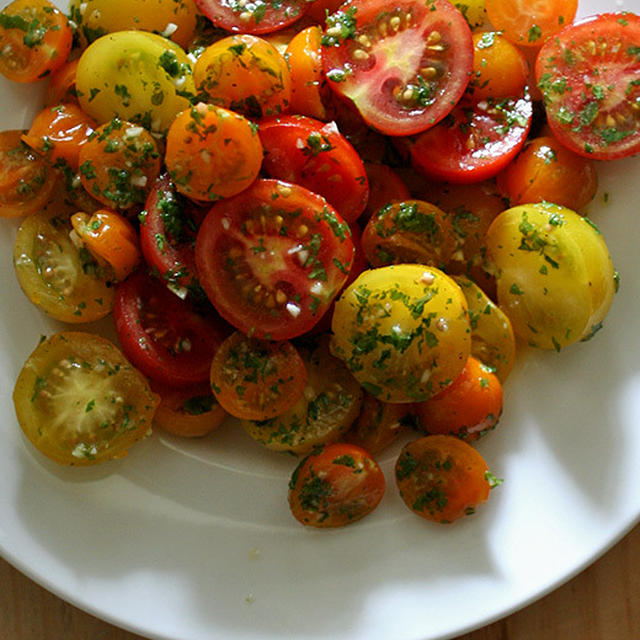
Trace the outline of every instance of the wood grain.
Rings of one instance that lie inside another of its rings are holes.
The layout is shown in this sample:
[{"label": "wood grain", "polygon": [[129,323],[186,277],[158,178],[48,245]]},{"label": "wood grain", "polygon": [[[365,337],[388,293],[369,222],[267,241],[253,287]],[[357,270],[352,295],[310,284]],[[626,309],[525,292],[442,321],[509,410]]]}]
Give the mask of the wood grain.
[{"label": "wood grain", "polygon": [[[565,585],[532,605],[496,623],[462,636],[456,640],[635,640],[640,639],[640,524],[601,559]],[[34,583],[0,558],[0,640],[144,640],[139,636],[125,631],[99,620],[63,601]]]}]

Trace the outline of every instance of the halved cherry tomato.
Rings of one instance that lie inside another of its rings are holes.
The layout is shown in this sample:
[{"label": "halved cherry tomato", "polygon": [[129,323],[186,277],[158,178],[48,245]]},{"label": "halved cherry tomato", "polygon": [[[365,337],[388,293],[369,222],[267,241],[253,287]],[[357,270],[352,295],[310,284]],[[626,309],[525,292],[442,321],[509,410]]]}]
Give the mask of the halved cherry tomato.
[{"label": "halved cherry tomato", "polygon": [[195,0],[197,6],[204,15],[211,20],[213,24],[227,31],[259,34],[273,32],[296,21],[303,15],[307,8],[308,2],[301,0],[254,0],[250,2],[244,2],[240,0]]},{"label": "halved cherry tomato", "polygon": [[89,465],[124,457],[131,446],[150,432],[152,419],[158,400],[151,390],[146,380],[125,358],[116,346],[102,336],[81,332],[66,332],[56,334],[41,342],[27,360],[16,382],[13,398],[19,423],[25,435],[41,453],[60,464],[69,465]]},{"label": "halved cherry tomato", "polygon": [[578,0],[537,0],[533,2],[526,0],[485,0],[487,14],[494,28],[504,33],[506,37],[516,44],[527,47],[539,47],[554,34],[573,21],[577,10]]},{"label": "halved cherry tomato", "polygon": [[82,184],[90,195],[109,208],[120,209],[128,209],[135,205],[144,203],[153,183],[160,172],[160,160],[158,148],[154,139],[143,127],[115,118],[110,122],[95,129],[89,141],[81,147],[79,157],[79,168]]},{"label": "halved cherry tomato", "polygon": [[598,184],[597,173],[593,161],[569,150],[551,136],[544,136],[530,141],[515,159],[497,176],[498,186],[508,199],[511,206],[522,204],[545,201],[573,208],[578,211],[582,210],[595,196]]},{"label": "halved cherry tomato", "polygon": [[75,323],[93,322],[108,315],[112,310],[114,295],[112,274],[98,263],[86,248],[72,241],[71,211],[69,205],[56,199],[42,210],[29,216],[22,222],[16,237],[13,256],[16,275],[22,289],[31,302],[50,316],[62,322]]},{"label": "halved cherry tomato", "polygon": [[139,270],[118,286],[114,306],[114,320],[119,341],[126,356],[139,370],[153,380],[175,387],[187,386],[209,379],[211,362],[216,351],[226,335],[226,326],[213,315],[203,316],[190,305],[171,292],[162,282],[149,276],[143,270]]},{"label": "halved cherry tomato", "polygon": [[411,195],[408,188],[400,176],[392,169],[387,165],[379,163],[365,163],[365,169],[369,182],[369,197],[361,221],[365,223],[382,207],[395,202],[399,202],[411,199]]},{"label": "halved cherry tomato", "polygon": [[283,340],[305,333],[320,319],[346,280],[352,264],[354,250],[348,226],[322,197],[300,186],[274,180],[258,180],[243,193],[215,204],[200,227],[196,243],[196,263],[201,283],[210,299],[221,315],[241,331],[255,337]]},{"label": "halved cherry tomato", "polygon": [[168,171],[178,190],[188,197],[202,201],[213,201],[234,195],[247,188],[258,175],[262,158],[262,146],[256,131],[244,116],[210,104],[199,103],[193,107],[178,114],[168,131],[165,161]]},{"label": "halved cherry tomato", "polygon": [[30,215],[43,208],[53,191],[56,183],[56,173],[43,158],[22,141],[22,136],[27,132],[19,130],[8,130],[0,132],[0,217],[10,218]]},{"label": "halved cherry tomato", "polygon": [[248,34],[239,34],[220,39],[207,47],[197,59],[194,68],[194,82],[201,96],[208,102],[254,119],[272,115],[277,115],[287,111],[291,97],[291,75],[287,62],[281,53],[268,40]]},{"label": "halved cherry tomato", "polygon": [[403,448],[395,466],[395,475],[400,494],[407,507],[420,516],[439,523],[449,523],[464,516],[474,513],[476,506],[486,501],[495,480],[482,456],[473,447],[457,437],[445,435],[433,435],[424,437],[409,443]]},{"label": "halved cherry tomato", "polygon": [[271,177],[301,185],[325,198],[348,223],[355,221],[363,211],[368,198],[369,186],[363,163],[355,150],[333,123],[326,124],[303,116],[285,116],[266,120],[260,123],[259,132],[265,155],[261,169]]},{"label": "halved cherry tomato", "polygon": [[418,419],[419,424],[428,434],[446,434],[455,435],[469,441],[478,439],[496,426],[502,413],[503,397],[501,384],[498,378],[488,367],[472,356],[470,356],[463,370],[450,386],[431,399],[414,405],[413,410]]},{"label": "halved cherry tomato", "polygon": [[11,80],[18,82],[33,82],[60,68],[66,61],[72,47],[73,33],[66,17],[54,4],[45,0],[14,0],[0,12],[0,72]]},{"label": "halved cherry tomato", "polygon": [[383,133],[396,136],[416,134],[432,126],[448,114],[462,95],[469,81],[473,58],[473,47],[470,29],[462,14],[445,0],[431,0],[426,3],[416,3],[411,0],[392,2],[388,0],[350,0],[327,18],[327,28],[322,39],[324,69],[332,89],[353,102],[366,122]]},{"label": "halved cherry tomato", "polygon": [[361,411],[357,419],[344,436],[344,441],[358,446],[364,449],[372,456],[376,456],[390,446],[402,434],[404,430],[412,421],[410,413],[414,405],[385,403],[380,401],[370,394],[365,393]]},{"label": "halved cherry tomato", "polygon": [[353,424],[360,412],[363,394],[362,388],[343,363],[329,353],[329,334],[306,336],[294,342],[307,370],[306,387],[292,407],[274,418],[258,421],[242,420],[242,426],[252,438],[270,450],[290,452],[296,454],[308,454],[317,446],[337,441]]},{"label": "halved cherry tomato", "polygon": [[130,275],[140,263],[141,259],[138,236],[134,227],[125,217],[113,211],[103,209],[93,213],[91,216],[83,212],[78,212],[71,216],[71,222],[76,234],[96,260],[108,264],[113,271],[116,280],[121,281]]},{"label": "halved cherry tomato", "polygon": [[523,146],[531,125],[532,115],[532,103],[528,94],[518,98],[506,98],[498,101],[484,100],[474,104],[459,104],[443,122],[418,136],[410,145],[410,153],[413,166],[430,178],[456,183],[478,182],[493,177],[509,163]]},{"label": "halved cherry tomato", "polygon": [[640,57],[638,53],[640,40],[640,16],[627,12],[623,13],[607,13],[585,19],[567,27],[547,42],[541,50],[536,63],[536,77],[543,94],[549,124],[556,138],[568,148],[578,154],[600,160],[608,160],[628,156],[640,151]]},{"label": "halved cherry tomato", "polygon": [[218,401],[227,412],[236,417],[251,420],[263,420],[272,418],[288,410],[297,402],[305,387],[307,375],[306,368],[296,348],[288,341],[271,342],[254,338],[250,338],[239,332],[233,332],[218,348],[211,364],[210,382]]},{"label": "halved cherry tomato", "polygon": [[354,445],[346,444],[335,444],[326,446],[302,460],[293,473],[289,485],[289,503],[292,514],[301,524],[317,527],[335,527],[347,525],[360,519],[372,512],[377,506],[384,495],[386,484],[383,472],[373,458],[364,450]]},{"label": "halved cherry tomato", "polygon": [[228,416],[227,412],[221,407],[207,382],[181,388],[175,388],[151,381],[151,389],[160,396],[160,401],[153,417],[153,424],[167,432],[180,437],[192,438],[205,436],[219,426]]},{"label": "halved cherry tomato", "polygon": [[179,193],[168,175],[164,174],[159,177],[148,196],[144,210],[140,215],[140,245],[146,262],[167,284],[173,291],[182,297],[189,293],[197,299],[203,297],[204,293],[201,289],[195,266],[195,242],[198,227],[207,211],[198,207]]},{"label": "halved cherry tomato", "polygon": [[78,104],[77,92],[75,87],[76,75],[79,59],[75,59],[66,63],[59,69],[50,75],[45,98],[45,106],[52,107],[62,104]]},{"label": "halved cherry tomato", "polygon": [[442,269],[449,261],[455,246],[453,231],[447,214],[434,205],[420,200],[407,200],[388,204],[377,211],[368,222],[362,235],[363,250],[370,264],[377,267],[391,264],[416,263],[435,266]]},{"label": "halved cherry tomato", "polygon": [[23,136],[22,140],[37,151],[43,154],[52,165],[64,161],[74,171],[78,170],[80,151],[81,147],[87,143],[97,124],[75,104],[61,104],[41,111],[36,115],[27,134]]},{"label": "halved cherry tomato", "polygon": [[292,38],[288,44],[284,54],[291,72],[292,92],[291,91],[290,109],[291,113],[303,115],[322,120],[327,120],[329,116],[323,97],[329,90],[322,66],[321,49],[321,42],[322,32],[319,26],[313,25],[301,31]]}]

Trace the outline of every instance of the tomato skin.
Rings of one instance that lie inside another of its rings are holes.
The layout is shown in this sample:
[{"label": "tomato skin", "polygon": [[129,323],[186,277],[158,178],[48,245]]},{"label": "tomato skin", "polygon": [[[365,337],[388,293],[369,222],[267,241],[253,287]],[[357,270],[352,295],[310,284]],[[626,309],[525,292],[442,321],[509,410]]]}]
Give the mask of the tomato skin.
[{"label": "tomato skin", "polygon": [[436,268],[418,264],[400,264],[368,270],[362,273],[356,281],[346,288],[337,302],[332,321],[332,352],[344,362],[366,391],[385,402],[409,403],[428,399],[450,384],[462,370],[470,352],[471,341],[466,299],[455,282],[448,276]]},{"label": "tomato skin", "polygon": [[211,362],[217,349],[227,333],[226,325],[213,316],[201,316],[193,307],[173,294],[163,283],[149,276],[141,269],[118,285],[114,305],[114,320],[119,341],[126,356],[140,371],[155,381],[174,387],[183,387],[208,380]]},{"label": "tomato skin", "polygon": [[271,342],[248,337],[240,332],[233,332],[218,348],[211,364],[210,377],[211,386],[221,406],[229,413],[239,418],[251,420],[264,420],[272,418],[288,410],[297,402],[305,387],[307,375],[306,368],[297,350],[289,341]]},{"label": "tomato skin", "polygon": [[485,0],[487,14],[494,28],[504,33],[505,37],[520,46],[530,48],[539,48],[542,44],[566,25],[572,22],[577,12],[578,0],[547,0],[533,4],[525,0]]},{"label": "tomato skin", "polygon": [[455,436],[443,435],[430,435],[411,442],[404,446],[395,465],[395,478],[401,496],[408,508],[418,515],[426,519],[443,524],[449,523],[474,512],[475,507],[488,499],[491,487],[488,477],[488,467],[481,455],[470,445]]},{"label": "tomato skin", "polygon": [[328,17],[323,44],[323,64],[330,87],[341,96],[353,102],[366,122],[384,134],[396,136],[416,134],[429,128],[445,117],[464,92],[472,69],[473,47],[470,28],[460,12],[444,0],[435,0],[424,5],[407,0],[392,3],[385,0],[350,0]]},{"label": "tomato skin", "polygon": [[532,346],[559,351],[563,348],[580,340],[589,339],[600,329],[612,303],[616,288],[616,276],[609,251],[601,233],[593,223],[572,210],[545,202],[515,206],[501,213],[492,223],[487,233],[487,248],[496,273],[498,303],[511,321],[515,334]]},{"label": "tomato skin", "polygon": [[115,118],[107,124],[99,126],[91,135],[88,141],[80,147],[78,159],[81,182],[87,192],[106,207],[116,209],[128,209],[145,202],[147,194],[160,172],[160,155],[156,142],[149,132],[142,127],[130,122]]},{"label": "tomato skin", "polygon": [[75,104],[62,104],[55,107],[45,109],[36,115],[27,134],[23,135],[23,140],[37,151],[45,155],[52,165],[63,160],[72,170],[77,170],[79,165],[80,149],[87,141],[98,125]]},{"label": "tomato skin", "polygon": [[327,85],[322,66],[321,49],[321,40],[322,32],[319,26],[313,25],[301,31],[293,37],[287,46],[284,54],[291,71],[292,90],[290,104],[290,112],[326,121],[329,117],[329,113],[324,103],[326,99],[326,93],[330,90]]},{"label": "tomato skin", "polygon": [[252,6],[256,8],[247,9],[247,4],[233,1],[221,0],[194,0],[200,11],[216,25],[227,31],[254,34],[264,34],[278,30],[298,20],[306,11],[308,3],[300,0],[286,0],[280,3],[259,0]]},{"label": "tomato skin", "polygon": [[224,108],[200,102],[193,107],[178,114],[170,126],[167,138],[165,161],[170,176],[181,193],[197,201],[209,202],[238,194],[249,186],[258,175],[262,158],[262,145],[250,122],[243,116]]},{"label": "tomato skin", "polygon": [[474,34],[473,38],[474,46],[474,55],[472,79],[467,90],[467,94],[477,101],[485,99],[501,99],[521,95],[526,86],[529,72],[526,59],[519,49],[505,38],[498,32],[483,32]]},{"label": "tomato skin", "polygon": [[77,25],[80,42],[83,47],[105,34],[124,30],[140,30],[162,34],[182,47],[186,47],[190,41],[196,26],[196,8],[193,0],[127,0],[126,7],[112,0],[72,0],[70,8],[70,17]]},{"label": "tomato skin", "polygon": [[322,528],[343,526],[359,520],[373,511],[382,499],[386,486],[385,478],[379,466],[367,452],[354,445],[344,444],[328,445],[304,459],[293,472],[289,486],[289,504],[293,516],[304,525]]},{"label": "tomato skin", "polygon": [[318,322],[346,280],[352,263],[354,250],[348,226],[324,199],[302,187],[277,180],[260,179],[242,193],[214,204],[201,226],[196,239],[196,263],[202,286],[219,313],[236,328],[251,336],[275,340],[285,340],[305,333]]},{"label": "tomato skin", "polygon": [[287,62],[281,53],[268,40],[249,34],[239,34],[223,38],[208,46],[197,59],[194,68],[194,81],[200,95],[206,96],[206,101],[253,119],[280,114],[287,111],[290,103],[292,87],[291,75]]},{"label": "tomato skin", "polygon": [[582,210],[594,197],[597,191],[598,183],[596,168],[591,160],[572,152],[550,136],[543,136],[530,141],[523,149],[512,163],[507,166],[497,177],[498,187],[508,199],[511,206],[529,203],[546,201],[572,208],[578,211]]},{"label": "tomato skin", "polygon": [[122,281],[134,271],[141,261],[138,236],[134,227],[125,217],[113,211],[103,209],[95,212],[90,216],[83,212],[77,212],[71,216],[71,222],[75,232],[96,260],[109,264],[117,281]]},{"label": "tomato skin", "polygon": [[46,0],[14,0],[0,12],[0,49],[4,53],[0,58],[0,73],[15,82],[27,83],[36,81],[55,71],[65,64],[72,47],[73,34],[66,17],[56,6]]},{"label": "tomato skin", "polygon": [[351,223],[357,219],[365,208],[369,193],[369,185],[364,166],[356,151],[335,126],[302,116],[286,116],[265,120],[260,123],[259,132],[265,155],[262,169],[268,176],[301,185],[326,198],[346,222]]},{"label": "tomato skin", "polygon": [[27,216],[44,208],[55,187],[56,181],[55,173],[45,160],[24,143],[22,136],[27,132],[20,130],[7,130],[0,132],[0,217],[9,218]]},{"label": "tomato skin", "polygon": [[640,41],[640,16],[628,13],[604,13],[584,19],[566,27],[544,45],[538,56],[535,69],[537,82],[544,96],[548,122],[555,137],[566,147],[577,154],[597,160],[610,160],[631,155],[640,150],[640,126],[637,114],[637,106],[640,99],[640,85],[636,82],[640,71],[640,60],[635,52]]},{"label": "tomato skin", "polygon": [[153,420],[154,425],[175,436],[187,438],[197,438],[202,437],[219,427],[228,416],[227,412],[219,405],[211,390],[209,383],[205,382],[186,387],[176,388],[164,385],[154,381],[150,381],[151,387],[155,393],[159,395],[160,401],[154,415]]},{"label": "tomato skin", "polygon": [[101,336],[82,332],[63,332],[51,336],[39,344],[27,360],[17,379],[13,396],[18,421],[25,435],[39,451],[59,464],[83,466],[92,465],[125,456],[130,447],[150,432],[152,419],[158,400],[151,390],[146,380],[125,358],[115,345]]},{"label": "tomato skin", "polygon": [[45,98],[45,105],[48,107],[54,107],[61,104],[78,104],[78,100],[75,85],[76,75],[79,59],[75,59],[66,63],[60,68],[50,75]]},{"label": "tomato skin", "polygon": [[470,356],[463,370],[452,384],[434,397],[422,403],[415,403],[413,410],[422,428],[429,434],[448,434],[455,435],[469,441],[478,439],[496,427],[502,412],[503,400],[502,386],[498,378],[488,367],[472,356]]},{"label": "tomato skin", "polygon": [[198,279],[195,262],[195,241],[198,226],[206,214],[206,210],[197,207],[178,192],[169,175],[165,173],[158,178],[147,198],[144,211],[140,216],[140,247],[147,265],[158,273],[168,286],[182,297],[189,293],[197,299],[205,297]]},{"label": "tomato skin", "polygon": [[457,105],[443,122],[416,137],[409,145],[412,164],[416,170],[433,179],[454,183],[467,183],[483,181],[493,177],[509,164],[523,146],[531,126],[532,116],[532,102],[527,94],[517,99],[508,99],[497,102],[490,100],[472,104]]},{"label": "tomato skin", "polygon": [[165,134],[176,115],[190,106],[187,96],[195,93],[191,62],[186,53],[178,45],[159,35],[142,31],[130,30],[111,33],[99,38],[88,46],[80,57],[76,73],[76,91],[82,109],[100,124],[108,122],[116,117],[139,124],[148,130]]}]

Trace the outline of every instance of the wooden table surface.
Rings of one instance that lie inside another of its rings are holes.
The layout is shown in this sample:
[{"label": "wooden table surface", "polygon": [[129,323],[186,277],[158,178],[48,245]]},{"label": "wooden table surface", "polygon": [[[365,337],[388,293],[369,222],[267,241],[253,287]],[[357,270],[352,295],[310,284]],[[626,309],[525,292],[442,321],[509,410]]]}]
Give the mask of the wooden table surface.
[{"label": "wooden table surface", "polygon": [[[461,637],[456,640],[637,640],[640,636],[640,524],[597,562],[565,585],[532,605],[500,621]],[[0,640],[141,640],[140,636],[119,629],[73,607],[37,585],[0,558]]]}]

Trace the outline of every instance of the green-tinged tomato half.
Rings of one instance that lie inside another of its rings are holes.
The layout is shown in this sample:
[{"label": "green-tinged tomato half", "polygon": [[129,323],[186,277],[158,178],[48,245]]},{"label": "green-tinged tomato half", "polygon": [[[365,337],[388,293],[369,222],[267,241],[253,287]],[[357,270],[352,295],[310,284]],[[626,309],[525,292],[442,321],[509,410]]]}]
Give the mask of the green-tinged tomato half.
[{"label": "green-tinged tomato half", "polygon": [[90,45],[81,56],[77,69],[76,84],[80,106],[99,123],[106,123],[115,117],[139,124],[152,131],[165,132],[177,114],[191,105],[188,98],[194,93],[191,62],[182,48],[162,36],[141,31],[122,31],[103,36]]}]

